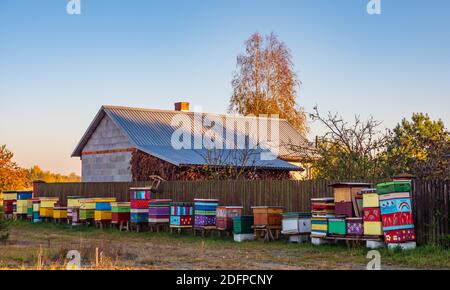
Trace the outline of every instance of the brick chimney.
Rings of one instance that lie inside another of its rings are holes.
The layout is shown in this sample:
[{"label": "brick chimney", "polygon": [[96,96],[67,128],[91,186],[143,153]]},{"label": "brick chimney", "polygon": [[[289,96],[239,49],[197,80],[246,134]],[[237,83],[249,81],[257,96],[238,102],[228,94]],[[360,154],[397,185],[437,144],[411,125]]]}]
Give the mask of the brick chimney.
[{"label": "brick chimney", "polygon": [[175,111],[179,111],[188,112],[189,110],[189,104],[190,106],[189,102],[176,102],[175,105]]}]

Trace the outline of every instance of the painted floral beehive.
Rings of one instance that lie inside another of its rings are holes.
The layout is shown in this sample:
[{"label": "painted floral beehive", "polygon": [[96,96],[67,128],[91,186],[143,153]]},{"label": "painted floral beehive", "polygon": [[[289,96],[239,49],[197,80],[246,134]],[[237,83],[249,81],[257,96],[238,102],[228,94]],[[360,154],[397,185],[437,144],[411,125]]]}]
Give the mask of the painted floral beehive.
[{"label": "painted floral beehive", "polygon": [[187,227],[192,227],[193,225],[194,204],[191,202],[173,202],[171,203],[170,212],[170,227],[180,228]]},{"label": "painted floral beehive", "polygon": [[411,188],[411,181],[393,181],[395,182],[382,183],[377,185],[377,189],[379,194],[381,218],[385,241],[388,243],[395,243],[414,242],[416,238],[415,235],[415,230],[412,212],[412,207],[410,194]]},{"label": "painted floral beehive", "polygon": [[194,199],[194,227],[199,228],[210,227],[216,225],[216,209],[218,205],[218,199]]}]

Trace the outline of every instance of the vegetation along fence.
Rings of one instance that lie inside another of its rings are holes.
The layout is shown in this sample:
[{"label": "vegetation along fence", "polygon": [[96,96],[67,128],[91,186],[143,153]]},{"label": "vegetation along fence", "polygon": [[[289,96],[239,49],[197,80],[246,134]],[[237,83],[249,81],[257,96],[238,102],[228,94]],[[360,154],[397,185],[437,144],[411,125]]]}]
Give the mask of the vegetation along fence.
[{"label": "vegetation along fence", "polygon": [[[244,207],[244,213],[249,214],[252,206],[265,205],[272,205],[283,206],[287,212],[310,211],[310,199],[316,197],[332,197],[332,190],[330,185],[336,181],[321,180],[295,181],[288,180],[282,181],[271,181],[267,180],[257,181],[244,181],[199,181],[195,182],[173,181],[161,183],[155,198],[170,198],[176,201],[191,201],[195,198],[214,198],[220,200],[220,204],[227,205],[240,205]],[[436,242],[441,238],[450,234],[449,216],[450,208],[450,182],[441,180],[431,181],[415,180],[413,188],[413,206],[418,243]],[[36,184],[35,190],[38,196],[57,196],[64,203],[67,196],[73,195],[91,197],[99,196],[114,197],[121,201],[129,201],[129,187],[138,187],[150,185],[149,182],[109,182],[105,183],[48,183]]]}]

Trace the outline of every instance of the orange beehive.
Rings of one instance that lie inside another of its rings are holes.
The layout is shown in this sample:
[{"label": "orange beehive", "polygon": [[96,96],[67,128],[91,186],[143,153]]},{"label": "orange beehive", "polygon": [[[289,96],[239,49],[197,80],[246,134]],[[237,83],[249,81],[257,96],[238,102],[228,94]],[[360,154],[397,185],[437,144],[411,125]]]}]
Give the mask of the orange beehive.
[{"label": "orange beehive", "polygon": [[254,218],[254,225],[257,226],[265,225],[266,226],[281,226],[283,207],[273,206],[255,206],[257,207],[252,207]]}]

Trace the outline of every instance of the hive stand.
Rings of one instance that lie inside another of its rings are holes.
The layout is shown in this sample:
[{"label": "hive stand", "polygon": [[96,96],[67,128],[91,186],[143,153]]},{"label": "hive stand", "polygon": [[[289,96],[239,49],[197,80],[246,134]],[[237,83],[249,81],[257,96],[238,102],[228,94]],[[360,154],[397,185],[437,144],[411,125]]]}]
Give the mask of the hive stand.
[{"label": "hive stand", "polygon": [[217,229],[216,227],[215,231],[217,232],[218,237],[221,237],[223,233],[224,234],[225,234],[226,237],[230,237],[232,234],[232,230],[221,229]]},{"label": "hive stand", "polygon": [[338,243],[344,240],[347,246],[354,246],[359,245],[365,242],[367,248],[379,248],[384,246],[383,236],[317,236],[311,235],[312,243],[316,245],[327,244],[334,242],[334,243]]},{"label": "hive stand", "polygon": [[27,220],[27,214],[16,214],[15,216],[15,220]]},{"label": "hive stand", "polygon": [[174,226],[170,226],[170,233],[173,233],[174,231],[179,235],[181,235],[183,231],[187,229],[188,230],[193,228],[190,226],[180,227]]},{"label": "hive stand", "polygon": [[95,224],[94,219],[86,219],[82,220],[79,220],[79,223],[82,225],[86,226],[90,226]]},{"label": "hive stand", "polygon": [[203,237],[207,236],[208,234],[210,235],[214,230],[215,232],[216,228],[215,226],[207,226],[205,227],[201,227],[193,228],[193,235],[196,236],[198,231],[199,233],[200,231],[200,235]]},{"label": "hive stand", "polygon": [[149,223],[149,231],[152,232],[162,232],[166,231],[169,225],[168,223]]},{"label": "hive stand", "polygon": [[129,227],[132,232],[133,230],[137,232],[145,231],[148,230],[148,223],[131,223],[130,222]]},{"label": "hive stand", "polygon": [[56,218],[58,219],[53,219],[53,223],[57,224],[61,224],[68,223],[67,220],[69,219],[65,218]]},{"label": "hive stand", "polygon": [[264,242],[268,242],[272,241],[277,240],[280,238],[281,232],[281,226],[258,225],[251,227],[254,229],[254,233],[255,239],[258,239],[263,238]]},{"label": "hive stand", "polygon": [[101,220],[103,221],[95,221],[95,227],[98,228],[103,229],[109,227],[113,226],[112,225],[110,221],[105,221]]},{"label": "hive stand", "polygon": [[120,221],[119,226],[119,231],[125,230],[126,231],[130,231],[130,222],[128,221]]},{"label": "hive stand", "polygon": [[52,218],[50,217],[41,217],[41,221],[47,223],[51,223],[52,222]]}]

